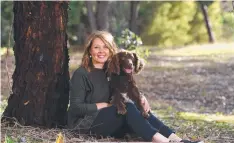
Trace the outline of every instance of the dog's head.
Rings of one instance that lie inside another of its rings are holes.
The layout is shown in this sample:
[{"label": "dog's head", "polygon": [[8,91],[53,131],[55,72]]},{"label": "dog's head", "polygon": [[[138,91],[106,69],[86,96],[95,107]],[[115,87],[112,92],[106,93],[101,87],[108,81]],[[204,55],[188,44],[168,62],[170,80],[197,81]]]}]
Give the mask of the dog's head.
[{"label": "dog's head", "polygon": [[109,74],[112,73],[120,74],[120,71],[122,71],[128,74],[132,74],[133,73],[137,74],[138,73],[142,70],[144,66],[144,62],[143,59],[139,58],[136,53],[131,52],[127,51],[122,51],[113,56],[111,61],[109,62],[108,66],[108,70],[107,70]]}]

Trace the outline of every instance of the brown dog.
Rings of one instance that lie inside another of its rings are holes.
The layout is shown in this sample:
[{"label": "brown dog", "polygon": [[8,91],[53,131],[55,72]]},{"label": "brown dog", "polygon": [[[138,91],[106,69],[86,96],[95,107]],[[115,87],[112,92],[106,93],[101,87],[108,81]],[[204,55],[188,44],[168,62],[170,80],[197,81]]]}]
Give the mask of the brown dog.
[{"label": "brown dog", "polygon": [[150,115],[144,111],[143,106],[141,103],[141,100],[142,96],[139,91],[137,87],[136,83],[133,77],[133,73],[137,74],[138,73],[143,69],[144,65],[144,64],[143,60],[139,58],[136,54],[137,53],[132,53],[128,51],[122,51],[114,55],[112,59],[108,65],[108,71],[107,69],[108,74],[110,77],[110,83],[111,87],[112,97],[111,103],[117,106],[118,112],[120,114],[124,114],[127,112],[125,103],[128,101],[134,101],[138,107],[139,107],[141,112],[144,117],[148,117]]}]

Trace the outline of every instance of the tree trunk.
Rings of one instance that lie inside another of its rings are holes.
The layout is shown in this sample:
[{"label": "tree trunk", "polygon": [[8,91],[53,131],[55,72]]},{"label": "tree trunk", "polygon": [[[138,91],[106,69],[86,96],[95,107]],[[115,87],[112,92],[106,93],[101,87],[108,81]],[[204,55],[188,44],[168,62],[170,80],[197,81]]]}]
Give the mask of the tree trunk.
[{"label": "tree trunk", "polygon": [[132,32],[137,33],[137,20],[139,8],[138,9],[139,1],[130,1],[130,11],[131,9],[130,13],[130,17],[129,28]]},{"label": "tree trunk", "polygon": [[107,30],[108,32],[109,28],[109,24],[108,11],[110,2],[108,1],[97,1],[97,8],[96,17],[97,29],[100,30]]},{"label": "tree trunk", "polygon": [[85,2],[87,9],[88,16],[89,24],[91,28],[91,32],[95,31],[96,29],[97,31],[96,23],[95,14],[94,16],[93,7],[93,2],[91,1],[85,1]]},{"label": "tree trunk", "polygon": [[232,1],[233,11],[234,13],[234,1]]},{"label": "tree trunk", "polygon": [[209,42],[212,43],[216,42],[215,41],[214,32],[213,34],[212,28],[208,15],[207,6],[204,4],[202,3],[200,4],[204,18],[204,20],[208,34],[209,38]]},{"label": "tree trunk", "polygon": [[69,78],[68,63],[69,61],[67,45],[67,36],[66,31],[68,15],[67,16],[68,2],[26,1],[21,2],[17,0],[14,4],[14,36],[15,44],[13,48],[15,57],[15,61],[16,67],[13,76],[13,84],[12,91],[13,91],[8,100],[8,105],[4,111],[2,120],[8,119],[4,117],[15,117],[22,125],[44,126],[51,127],[59,125],[64,125],[66,121],[66,113],[69,100]]}]

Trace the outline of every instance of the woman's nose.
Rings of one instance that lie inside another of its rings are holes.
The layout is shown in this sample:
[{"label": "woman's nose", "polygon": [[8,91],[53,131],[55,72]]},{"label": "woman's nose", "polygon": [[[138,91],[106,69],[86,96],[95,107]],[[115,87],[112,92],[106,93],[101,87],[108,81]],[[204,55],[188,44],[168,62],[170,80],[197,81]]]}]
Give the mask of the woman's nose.
[{"label": "woman's nose", "polygon": [[99,50],[99,52],[104,52],[104,47],[100,47]]}]

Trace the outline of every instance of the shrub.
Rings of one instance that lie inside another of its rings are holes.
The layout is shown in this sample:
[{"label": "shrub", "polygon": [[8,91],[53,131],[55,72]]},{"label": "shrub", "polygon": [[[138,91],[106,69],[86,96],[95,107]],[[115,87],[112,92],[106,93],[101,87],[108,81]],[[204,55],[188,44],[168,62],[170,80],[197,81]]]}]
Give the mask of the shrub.
[{"label": "shrub", "polygon": [[139,56],[145,59],[149,56],[150,53],[148,48],[142,47],[141,44],[142,46],[142,41],[140,37],[136,34],[128,29],[126,29],[121,32],[121,36],[116,38],[117,42],[116,42],[118,46],[118,47],[123,49],[131,51],[135,51]]}]

